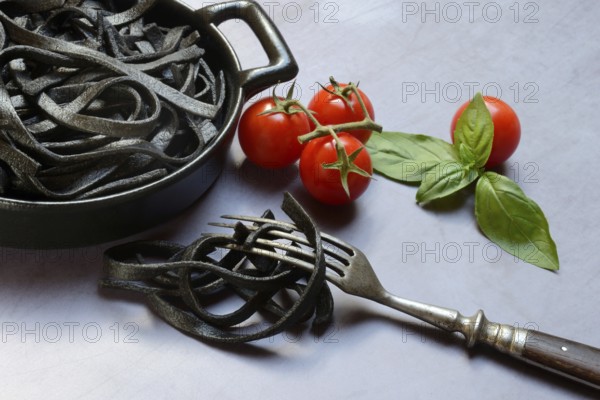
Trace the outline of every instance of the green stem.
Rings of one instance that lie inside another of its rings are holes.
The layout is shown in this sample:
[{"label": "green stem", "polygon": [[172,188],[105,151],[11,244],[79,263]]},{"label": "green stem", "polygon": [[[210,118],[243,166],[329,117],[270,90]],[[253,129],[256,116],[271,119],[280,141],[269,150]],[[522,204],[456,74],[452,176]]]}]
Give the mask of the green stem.
[{"label": "green stem", "polygon": [[367,109],[365,104],[358,90],[358,88],[354,83],[350,83],[345,89],[344,92],[346,91],[350,91],[355,94],[356,97],[363,112],[363,115],[370,120],[370,116]]},{"label": "green stem", "polygon": [[345,131],[364,129],[380,132],[383,130],[382,126],[376,123],[368,117],[361,121],[346,123],[337,125],[319,126],[313,131],[307,134],[298,137],[298,139],[301,143],[305,143],[309,141],[317,138],[324,137],[330,135],[330,129],[337,133]]},{"label": "green stem", "polygon": [[300,108],[317,128],[317,129],[322,127],[322,124],[314,117],[313,113],[309,110],[298,100],[287,100],[285,103],[285,108],[288,109],[294,106]]}]

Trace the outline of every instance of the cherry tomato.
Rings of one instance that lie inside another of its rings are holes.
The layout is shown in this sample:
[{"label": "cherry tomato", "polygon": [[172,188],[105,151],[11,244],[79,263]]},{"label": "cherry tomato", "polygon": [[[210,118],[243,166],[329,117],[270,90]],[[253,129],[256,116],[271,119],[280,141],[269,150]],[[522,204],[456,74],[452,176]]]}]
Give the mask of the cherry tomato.
[{"label": "cherry tomato", "polygon": [[[519,118],[511,107],[503,101],[497,98],[488,96],[484,96],[484,100],[487,107],[491,114],[494,126],[494,136],[491,153],[485,167],[492,168],[501,164],[509,158],[515,151],[519,145],[521,134],[521,128]],[[469,101],[459,108],[454,117],[452,122],[451,129],[452,140],[454,141],[454,133],[458,120],[469,104]]]},{"label": "cherry tomato", "polygon": [[273,98],[269,97],[256,102],[245,111],[241,118],[238,129],[238,136],[241,147],[249,160],[258,165],[265,168],[282,168],[292,164],[298,160],[304,146],[298,141],[298,137],[311,131],[308,118],[303,112],[291,114],[281,112],[259,115],[276,107]]},{"label": "cherry tomato", "polygon": [[[330,93],[321,88],[315,95],[308,104],[308,109],[316,112],[315,117],[322,125],[330,125],[361,121],[365,116],[356,95],[353,92],[349,97],[350,106],[340,97]],[[353,130],[348,132],[359,139],[362,143],[366,143],[370,137],[372,132],[368,130]],[[358,91],[364,103],[370,118],[374,119],[375,115],[371,100],[359,89]],[[326,88],[333,91],[333,86],[329,84]],[[338,84],[341,88],[346,87],[346,84]],[[311,122],[311,130],[314,129]]]},{"label": "cherry tomato", "polygon": [[[348,185],[350,198],[342,186],[340,169],[324,169],[323,164],[335,163],[338,159],[334,137],[322,137],[309,142],[303,151],[300,160],[300,174],[302,182],[311,195],[321,202],[332,205],[339,205],[349,203],[362,195],[369,185],[371,179],[353,172],[348,173]],[[373,171],[370,155],[359,140],[348,133],[341,132],[338,136],[348,155],[353,154],[357,149],[363,148],[353,162],[357,166],[371,175]]]}]

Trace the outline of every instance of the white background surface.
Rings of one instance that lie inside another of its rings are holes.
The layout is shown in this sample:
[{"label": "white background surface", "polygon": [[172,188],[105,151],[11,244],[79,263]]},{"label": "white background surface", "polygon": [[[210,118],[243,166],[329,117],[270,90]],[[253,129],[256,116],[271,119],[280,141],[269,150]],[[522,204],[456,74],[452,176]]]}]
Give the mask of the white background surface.
[{"label": "white background surface", "polygon": [[[522,143],[505,170],[547,214],[561,259],[560,273],[551,273],[517,261],[490,244],[475,227],[472,195],[466,194],[445,207],[419,208],[414,201],[416,189],[379,178],[354,206],[342,209],[325,208],[312,201],[301,188],[296,169],[265,173],[246,163],[236,142],[221,179],[193,208],[177,219],[140,236],[190,242],[217,216],[229,212],[258,214],[268,207],[277,210],[284,190],[289,190],[306,206],[324,230],[337,235],[365,250],[388,290],[409,298],[459,309],[469,315],[482,308],[491,320],[534,328],[600,347],[598,297],[600,273],[598,262],[598,160],[600,116],[597,99],[600,80],[600,3],[596,1],[477,2],[472,11],[464,3],[426,2],[433,14],[424,14],[422,2],[337,0],[333,2],[307,0],[294,3],[264,1],[300,64],[299,86],[307,103],[318,81],[323,82],[332,74],[340,81],[359,81],[375,105],[377,119],[386,129],[431,134],[447,140],[450,121],[457,106],[469,98],[469,86],[498,95],[515,107],[523,125]],[[336,321],[325,336],[315,336],[307,329],[245,346],[224,347],[208,345],[181,334],[149,312],[141,298],[97,289],[105,246],[64,251],[39,251],[0,249],[0,319],[2,323],[0,375],[0,398],[13,399],[140,399],[144,398],[349,399],[418,399],[593,398],[598,394],[484,349],[466,351],[461,340],[447,336],[395,311],[347,296],[335,289]],[[226,25],[245,65],[260,65],[266,58],[240,22]],[[503,15],[494,23],[498,7]]]}]

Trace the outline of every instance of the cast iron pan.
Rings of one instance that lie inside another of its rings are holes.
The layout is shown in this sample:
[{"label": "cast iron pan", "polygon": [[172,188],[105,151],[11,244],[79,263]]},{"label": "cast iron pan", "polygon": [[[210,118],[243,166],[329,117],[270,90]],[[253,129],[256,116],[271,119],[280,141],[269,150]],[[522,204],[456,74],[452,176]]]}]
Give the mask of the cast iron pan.
[{"label": "cast iron pan", "polygon": [[[189,24],[200,32],[203,38],[201,45],[206,51],[205,59],[213,70],[225,72],[227,93],[223,109],[218,117],[213,121],[219,129],[219,134],[198,158],[166,177],[153,183],[118,194],[87,200],[46,202],[42,201],[22,201],[0,197],[0,246],[30,248],[64,248],[91,245],[123,238],[141,231],[169,219],[194,203],[214,182],[222,170],[245,100],[257,93],[279,82],[293,79],[299,71],[296,62],[278,30],[261,7],[252,0],[240,0],[211,5],[195,11],[178,0],[159,0],[146,18],[164,26]],[[233,19],[239,19],[247,23],[259,40],[269,59],[269,66],[243,70],[232,46],[217,27],[220,23]]]}]

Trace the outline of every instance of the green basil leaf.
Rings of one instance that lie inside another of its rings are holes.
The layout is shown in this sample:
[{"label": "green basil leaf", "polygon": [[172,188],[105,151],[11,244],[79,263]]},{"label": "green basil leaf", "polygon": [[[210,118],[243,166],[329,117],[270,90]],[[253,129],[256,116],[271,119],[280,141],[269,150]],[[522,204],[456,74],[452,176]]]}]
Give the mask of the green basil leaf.
[{"label": "green basil leaf", "polygon": [[367,148],[371,156],[375,171],[380,174],[392,179],[405,182],[421,182],[424,174],[433,167],[443,161],[457,161],[459,158],[456,150],[451,144],[440,139],[424,135],[419,135],[396,132],[373,133],[367,144]]},{"label": "green basil leaf", "polygon": [[463,143],[461,143],[459,147],[459,157],[461,161],[464,165],[471,166],[475,166],[476,162],[477,161],[473,152],[470,148]]},{"label": "green basil leaf", "polygon": [[503,249],[514,256],[539,267],[550,270],[559,270],[559,261],[556,246],[550,234],[548,222],[539,206],[532,200],[526,196],[518,185],[507,177],[487,171],[478,182],[476,190],[475,211],[478,223],[484,234]]},{"label": "green basil leaf", "polygon": [[[463,145],[472,153],[472,159],[463,160],[468,165],[473,163],[476,169],[484,167],[489,158],[491,152],[494,132],[494,127],[491,115],[485,104],[482,94],[478,93],[466,109],[458,120],[454,134],[454,140],[456,149],[460,150]],[[463,150],[460,155],[468,153]]]},{"label": "green basil leaf", "polygon": [[455,161],[444,161],[427,171],[424,175],[422,183],[417,193],[417,202],[421,203],[425,203],[430,201],[448,196],[464,188],[477,179],[478,175],[476,172]]}]

